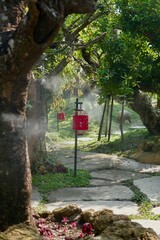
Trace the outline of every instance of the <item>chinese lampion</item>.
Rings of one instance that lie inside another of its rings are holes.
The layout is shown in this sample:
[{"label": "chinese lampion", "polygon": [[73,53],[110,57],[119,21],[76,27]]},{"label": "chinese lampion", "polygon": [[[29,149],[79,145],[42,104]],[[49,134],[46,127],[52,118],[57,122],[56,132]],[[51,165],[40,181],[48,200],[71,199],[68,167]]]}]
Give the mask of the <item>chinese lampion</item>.
[{"label": "chinese lampion", "polygon": [[57,113],[57,120],[60,122],[65,121],[65,112],[61,112]]}]

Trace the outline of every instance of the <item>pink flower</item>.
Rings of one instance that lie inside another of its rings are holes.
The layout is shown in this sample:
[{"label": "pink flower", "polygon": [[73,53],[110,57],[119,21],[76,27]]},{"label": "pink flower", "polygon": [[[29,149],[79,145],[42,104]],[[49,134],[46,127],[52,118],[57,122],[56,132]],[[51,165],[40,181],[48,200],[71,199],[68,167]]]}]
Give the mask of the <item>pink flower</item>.
[{"label": "pink flower", "polygon": [[91,235],[92,233],[93,228],[91,224],[89,223],[84,223],[82,226],[82,232],[86,234]]},{"label": "pink flower", "polygon": [[78,237],[81,238],[85,237],[84,236],[83,232],[82,234],[81,232]]},{"label": "pink flower", "polygon": [[79,238],[83,238],[84,236],[85,235],[81,232],[79,236]]},{"label": "pink flower", "polygon": [[61,220],[63,221],[61,222],[65,224],[69,222],[68,218],[65,217]]},{"label": "pink flower", "polygon": [[76,228],[77,227],[77,223],[75,222],[71,222],[71,227]]}]

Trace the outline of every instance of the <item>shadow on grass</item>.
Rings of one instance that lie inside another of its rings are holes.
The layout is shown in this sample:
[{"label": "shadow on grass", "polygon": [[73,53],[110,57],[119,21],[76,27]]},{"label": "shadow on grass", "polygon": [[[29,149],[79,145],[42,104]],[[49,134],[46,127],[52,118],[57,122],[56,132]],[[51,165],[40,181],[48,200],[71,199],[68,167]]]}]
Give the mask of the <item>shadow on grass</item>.
[{"label": "shadow on grass", "polygon": [[105,138],[100,141],[95,141],[91,143],[86,145],[82,144],[79,146],[80,150],[87,151],[103,153],[110,154],[120,154],[126,152],[127,154],[128,150],[130,152],[135,150],[139,144],[143,142],[145,140],[152,138],[145,129],[142,129],[138,130],[133,130],[124,134],[124,139],[122,142],[120,135],[112,136],[110,142],[108,142],[106,138]]}]

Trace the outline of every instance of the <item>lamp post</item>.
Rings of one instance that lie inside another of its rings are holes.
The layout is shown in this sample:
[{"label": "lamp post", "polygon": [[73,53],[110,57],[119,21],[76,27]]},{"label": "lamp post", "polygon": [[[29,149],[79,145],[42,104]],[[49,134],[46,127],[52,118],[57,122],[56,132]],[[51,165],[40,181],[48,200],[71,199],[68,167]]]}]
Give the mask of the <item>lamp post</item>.
[{"label": "lamp post", "polygon": [[[77,147],[78,143],[77,145],[78,139],[78,130],[88,130],[88,114],[84,111],[82,109],[82,102],[80,102],[79,103],[78,98],[76,98],[75,107],[76,105],[75,110],[75,115],[73,115],[73,130],[75,130],[75,142],[74,159],[74,176],[78,175],[77,174]],[[80,109],[79,107],[80,104]]]}]

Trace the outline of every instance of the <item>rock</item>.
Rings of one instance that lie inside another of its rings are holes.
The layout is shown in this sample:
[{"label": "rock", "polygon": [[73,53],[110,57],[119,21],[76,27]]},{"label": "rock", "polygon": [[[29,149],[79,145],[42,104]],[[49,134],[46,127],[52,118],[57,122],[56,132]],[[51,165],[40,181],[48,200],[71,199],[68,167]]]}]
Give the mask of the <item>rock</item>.
[{"label": "rock", "polygon": [[[90,210],[83,211],[81,215],[81,218],[82,222],[87,222],[91,223],[92,226],[94,222],[94,218],[95,210],[91,209],[88,209]],[[108,211],[112,213],[111,209],[110,211],[109,209]]]},{"label": "rock", "polygon": [[0,238],[0,239],[9,240],[19,240],[17,239],[24,240],[42,240],[42,239],[39,235],[36,230],[35,230],[31,227],[24,224],[17,224],[19,225],[15,225],[11,227],[7,230],[4,232],[4,236],[5,234],[6,238]]},{"label": "rock", "polygon": [[91,211],[93,210],[83,212],[81,216],[82,220],[86,222],[90,222],[93,226],[94,230],[95,230],[96,234],[100,234],[108,225],[113,224],[113,222],[120,220],[124,220],[128,221],[129,220],[128,216],[123,215],[119,215],[113,214],[112,210],[104,209],[96,212]]},{"label": "rock", "polygon": [[0,240],[9,240],[7,236],[3,233],[0,233]]},{"label": "rock", "polygon": [[122,221],[117,221],[115,222],[111,225],[105,228],[105,229],[101,235],[103,240],[157,240],[159,239],[155,232],[152,229],[148,228],[149,229],[143,228],[140,224],[136,223],[132,223],[131,221],[126,221],[120,220]]},{"label": "rock", "polygon": [[150,228],[144,228],[139,224],[131,221],[128,217],[129,216],[122,215],[118,215],[114,214],[111,210],[106,209],[99,211],[95,211],[91,209],[87,211],[85,211],[81,214],[81,218],[82,222],[87,222],[91,223],[94,229],[96,236],[92,239],[103,240],[154,240],[158,240],[159,238],[155,232]]},{"label": "rock", "polygon": [[55,219],[59,221],[61,221],[62,218],[65,217],[69,218],[71,220],[75,219],[78,215],[82,213],[82,211],[76,204],[72,204],[70,205],[69,205],[63,208],[57,208],[52,211],[52,215],[53,214]]}]

